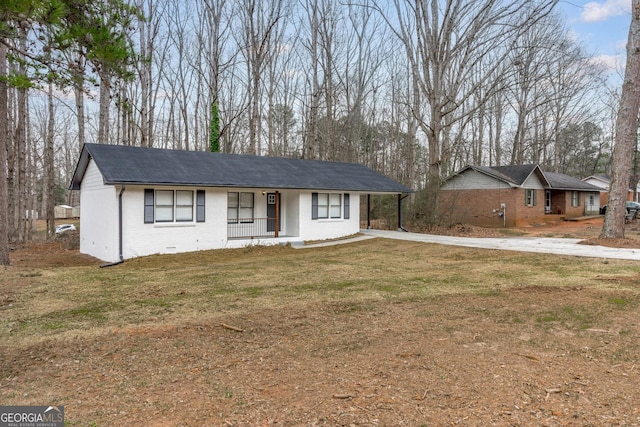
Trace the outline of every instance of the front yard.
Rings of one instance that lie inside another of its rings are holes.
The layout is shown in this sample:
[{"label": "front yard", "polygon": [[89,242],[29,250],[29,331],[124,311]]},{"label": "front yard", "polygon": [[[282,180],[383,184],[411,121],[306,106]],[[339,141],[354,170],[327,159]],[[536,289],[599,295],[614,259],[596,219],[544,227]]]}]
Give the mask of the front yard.
[{"label": "front yard", "polygon": [[637,404],[640,344],[639,290],[640,266],[634,262],[493,251],[375,239],[347,245],[300,250],[283,247],[261,247],[142,258],[100,270],[99,262],[56,244],[30,246],[12,252],[13,266],[1,269],[0,288],[0,398],[4,405],[63,405],[68,426],[120,426],[391,425],[640,425],[640,409]]}]

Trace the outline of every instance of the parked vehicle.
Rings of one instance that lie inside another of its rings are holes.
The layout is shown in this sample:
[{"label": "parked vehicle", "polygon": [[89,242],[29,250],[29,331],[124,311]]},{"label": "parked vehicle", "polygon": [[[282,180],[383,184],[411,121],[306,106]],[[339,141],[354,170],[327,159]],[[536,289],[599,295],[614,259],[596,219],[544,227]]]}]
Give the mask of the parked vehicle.
[{"label": "parked vehicle", "polygon": [[62,224],[57,226],[56,225],[55,232],[57,234],[61,234],[70,231],[76,231],[76,228],[74,224]]},{"label": "parked vehicle", "polygon": [[[632,215],[633,218],[637,217],[640,213],[640,203],[632,201],[627,201],[626,204],[626,209],[627,215]],[[600,209],[600,214],[604,215],[605,214],[606,214],[607,205],[603,205]]]}]

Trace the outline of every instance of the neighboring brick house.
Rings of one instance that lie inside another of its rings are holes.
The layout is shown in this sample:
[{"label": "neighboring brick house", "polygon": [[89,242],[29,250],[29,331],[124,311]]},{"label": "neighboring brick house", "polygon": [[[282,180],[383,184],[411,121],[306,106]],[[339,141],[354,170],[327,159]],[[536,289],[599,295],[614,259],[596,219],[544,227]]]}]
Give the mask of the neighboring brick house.
[{"label": "neighboring brick house", "polygon": [[567,218],[599,214],[599,188],[567,175],[542,171],[538,165],[529,165],[499,166],[492,167],[468,165],[446,180],[440,190],[438,197],[438,209],[442,222],[447,224],[462,223],[482,226],[499,227],[523,226]]}]

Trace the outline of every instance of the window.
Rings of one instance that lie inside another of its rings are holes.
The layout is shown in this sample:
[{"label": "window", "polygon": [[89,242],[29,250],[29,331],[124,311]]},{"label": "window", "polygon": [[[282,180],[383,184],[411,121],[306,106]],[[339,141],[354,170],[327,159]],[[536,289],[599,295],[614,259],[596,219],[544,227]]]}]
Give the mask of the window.
[{"label": "window", "polygon": [[157,190],[155,196],[155,222],[174,222],[174,192],[171,190]]},{"label": "window", "polygon": [[331,218],[341,218],[342,214],[342,198],[341,194],[332,193],[331,195],[330,193],[330,214]]},{"label": "window", "polygon": [[[194,192],[190,190],[162,190],[144,189],[144,223],[192,222],[194,213]],[[204,222],[204,190],[198,190],[198,222]]]},{"label": "window", "polygon": [[525,189],[525,205],[528,206],[535,206],[536,204],[536,190],[532,189]]},{"label": "window", "polygon": [[228,192],[228,223],[253,223],[254,215],[254,193],[244,192]]},{"label": "window", "polygon": [[318,196],[317,213],[317,218],[329,218],[329,193],[318,193],[317,198]]},{"label": "window", "polygon": [[572,207],[576,207],[580,206],[580,199],[579,192],[577,191],[572,191],[571,194],[571,205]]},{"label": "window", "polygon": [[176,190],[176,221],[182,222],[189,221],[193,221],[193,191]]},{"label": "window", "polygon": [[[342,199],[343,195],[339,193],[312,193],[312,219],[326,219],[330,218],[335,219],[343,218],[343,210]],[[348,194],[345,194],[344,216],[345,220],[349,218],[349,201]]]}]

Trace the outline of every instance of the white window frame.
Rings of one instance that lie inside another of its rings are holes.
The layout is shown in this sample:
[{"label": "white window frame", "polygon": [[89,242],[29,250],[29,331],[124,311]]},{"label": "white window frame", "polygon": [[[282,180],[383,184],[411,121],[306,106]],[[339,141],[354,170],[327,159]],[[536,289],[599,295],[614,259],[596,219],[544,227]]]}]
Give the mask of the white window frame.
[{"label": "white window frame", "polygon": [[535,206],[535,189],[525,189],[525,205],[529,207]]},{"label": "white window frame", "polygon": [[194,192],[190,190],[175,190],[175,214],[176,222],[193,222],[194,218]]},{"label": "white window frame", "polygon": [[154,223],[174,223],[176,222],[189,223],[194,221],[194,190],[155,190],[154,192]]},{"label": "white window frame", "polygon": [[253,223],[255,216],[254,212],[255,210],[255,193],[251,192],[228,192],[227,220],[228,224],[247,223]]},{"label": "white window frame", "polygon": [[571,194],[571,206],[574,207],[579,207],[580,205],[580,192],[578,191],[572,191]]},{"label": "white window frame", "polygon": [[318,204],[317,208],[318,210],[318,214],[317,219],[340,219],[343,217],[342,200],[342,193],[317,193]]}]

